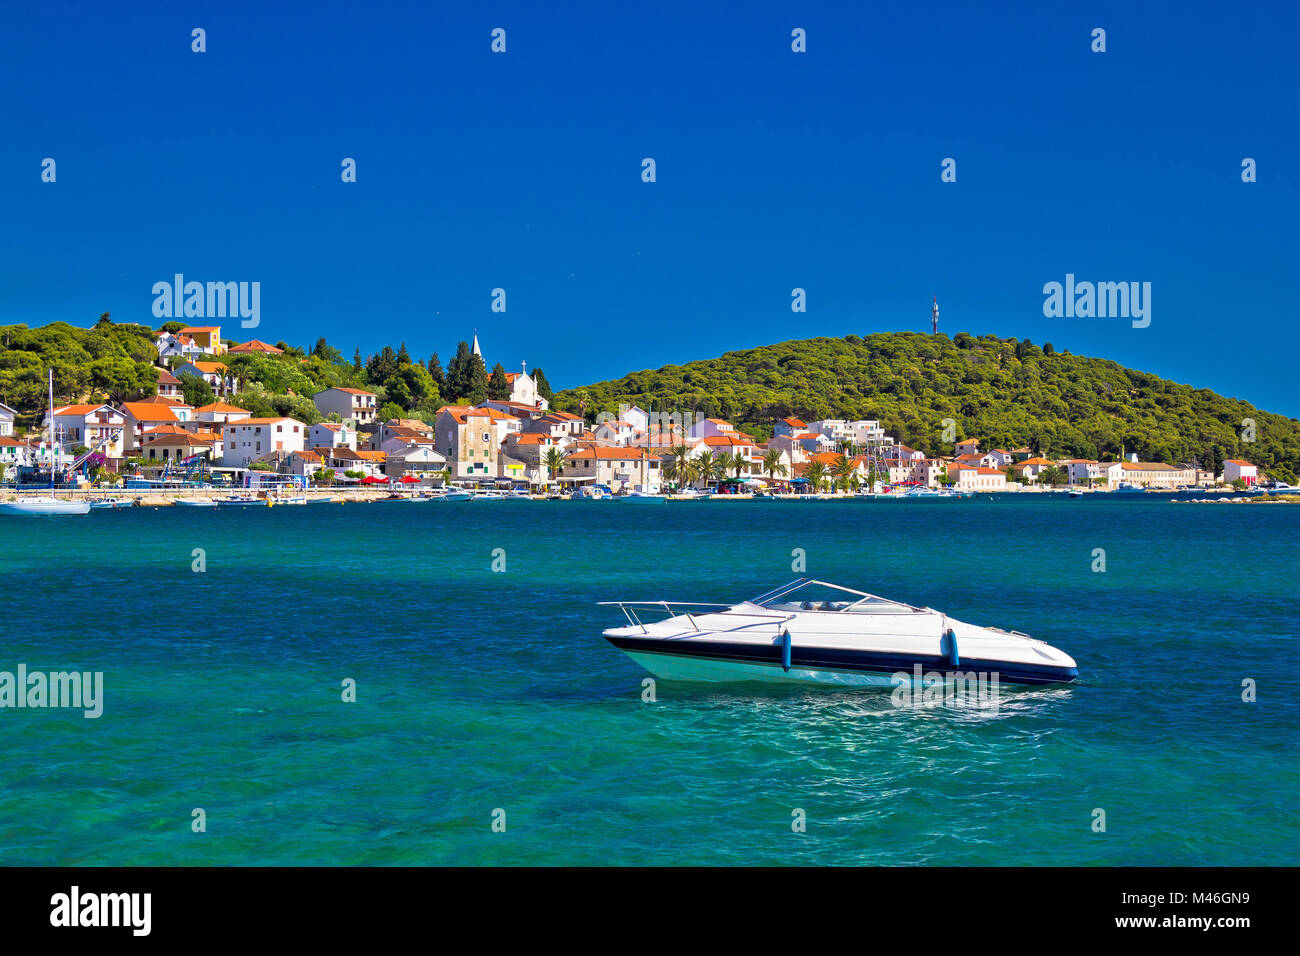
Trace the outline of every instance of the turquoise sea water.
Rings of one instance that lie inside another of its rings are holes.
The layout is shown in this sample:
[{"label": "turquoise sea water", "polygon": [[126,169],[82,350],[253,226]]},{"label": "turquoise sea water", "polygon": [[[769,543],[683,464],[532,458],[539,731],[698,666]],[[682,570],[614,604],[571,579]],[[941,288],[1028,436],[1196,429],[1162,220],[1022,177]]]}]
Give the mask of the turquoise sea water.
[{"label": "turquoise sea water", "polygon": [[[262,509],[134,509],[70,519],[0,518],[0,670],[103,670],[106,712],[96,721],[70,711],[0,710],[0,864],[1296,864],[1298,856],[1294,751],[1299,506],[1177,505],[1152,498],[984,497],[968,500],[881,502],[499,502],[360,505]],[[1083,681],[1068,688],[1013,691],[995,715],[956,710],[896,711],[885,692],[658,683],[656,703],[641,702],[643,671],[599,636],[622,617],[605,599],[742,600],[790,579],[793,548],[806,550],[808,575],[941,609],[963,620],[1028,631],[1076,657]],[[1241,702],[1242,679],[1258,681],[1258,703]],[[340,701],[342,679],[357,680],[357,703]],[[193,808],[206,810],[207,832],[191,832]],[[791,831],[793,809],[806,811],[807,833]],[[192,572],[193,548],[205,549],[207,572]],[[1106,549],[1106,573],[1092,572],[1094,548]],[[1106,833],[1092,832],[1094,808],[1106,811]],[[506,572],[491,571],[495,548],[505,548]],[[505,810],[506,832],[491,829],[495,809]]]}]

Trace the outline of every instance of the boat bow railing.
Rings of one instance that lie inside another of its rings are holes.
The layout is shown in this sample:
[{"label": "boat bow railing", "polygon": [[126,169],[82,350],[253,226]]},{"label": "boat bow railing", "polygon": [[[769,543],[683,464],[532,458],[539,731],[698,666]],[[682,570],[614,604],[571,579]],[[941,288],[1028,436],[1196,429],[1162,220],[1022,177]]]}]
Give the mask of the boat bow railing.
[{"label": "boat bow railing", "polygon": [[[718,603],[667,601],[609,601],[596,603],[600,606],[617,606],[622,610],[631,625],[641,628],[643,634],[649,631],[637,613],[637,608],[661,610],[670,618],[684,615],[696,632],[703,632],[689,609],[674,613],[673,608],[705,608],[717,611],[731,610],[735,605]],[[765,618],[773,620],[777,624],[778,633],[782,624],[796,617],[792,612],[788,614],[744,611],[743,615],[747,618]],[[734,627],[715,629],[721,632],[741,629],[753,625],[747,624],[739,624]]]}]

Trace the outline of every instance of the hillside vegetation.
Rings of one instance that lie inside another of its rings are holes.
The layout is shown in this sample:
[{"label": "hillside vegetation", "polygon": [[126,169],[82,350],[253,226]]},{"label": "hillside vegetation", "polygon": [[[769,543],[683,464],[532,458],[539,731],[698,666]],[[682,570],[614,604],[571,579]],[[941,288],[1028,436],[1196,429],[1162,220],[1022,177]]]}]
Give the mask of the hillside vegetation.
[{"label": "hillside vegetation", "polygon": [[[718,358],[630,373],[624,377],[556,393],[557,408],[587,414],[616,413],[621,402],[660,412],[688,412],[726,419],[760,438],[769,436],[774,420],[793,415],[805,419],[879,419],[887,433],[928,454],[951,454],[953,441],[943,441],[944,419],[953,419],[957,439],[977,437],[984,448],[1028,446],[1047,456],[1101,459],[1137,451],[1143,460],[1221,462],[1226,457],[1242,457],[1262,466],[1280,465],[1293,474],[1300,463],[1300,421],[1261,411],[1248,403],[1126,368],[1113,361],[1062,353],[1024,341],[960,333],[955,337],[903,332],[792,341],[724,354]],[[1250,438],[1247,419],[1254,421],[1254,442]]]},{"label": "hillside vegetation", "polygon": [[[478,403],[488,398],[507,398],[511,390],[500,362],[490,372],[466,342],[459,342],[445,369],[436,352],[426,360],[412,357],[404,344],[386,346],[365,358],[355,349],[350,362],[322,337],[309,348],[299,348],[282,341],[275,344],[282,354],[227,354],[220,357],[237,392],[228,401],[260,417],[290,416],[311,425],[322,419],[310,396],[335,386],[362,388],[376,393],[381,418],[419,418],[432,423],[440,407],[450,403]],[[30,329],[26,324],[0,326],[0,400],[19,412],[19,428],[33,428],[42,420],[47,404],[47,369],[53,368],[55,403],[130,401],[154,395],[158,380],[156,331],[145,325],[114,323],[106,312],[92,328],[81,328],[60,322]],[[214,390],[200,376],[180,374],[185,402],[196,407],[214,402]],[[531,371],[539,392],[549,399],[553,394],[540,367]],[[184,327],[182,321],[165,322],[161,329],[174,332]],[[167,360],[173,371],[185,363],[178,356]]]}]

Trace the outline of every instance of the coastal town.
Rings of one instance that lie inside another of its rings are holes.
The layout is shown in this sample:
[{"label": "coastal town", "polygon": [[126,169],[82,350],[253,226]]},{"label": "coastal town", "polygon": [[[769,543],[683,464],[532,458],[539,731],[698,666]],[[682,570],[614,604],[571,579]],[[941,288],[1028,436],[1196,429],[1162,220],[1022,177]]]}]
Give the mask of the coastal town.
[{"label": "coastal town", "polygon": [[[14,409],[0,403],[0,478],[10,490],[51,480],[65,488],[93,491],[178,492],[226,487],[266,497],[293,491],[365,492],[372,496],[446,494],[534,497],[721,497],[855,495],[924,496],[1024,491],[1129,492],[1254,488],[1266,479],[1247,459],[1226,459],[1219,471],[1192,463],[1139,461],[1136,454],[1112,461],[1047,458],[1028,447],[986,447],[976,436],[955,440],[950,455],[934,456],[907,446],[872,420],[781,418],[764,441],[720,418],[644,409],[633,404],[589,417],[552,409],[525,365],[505,375],[506,395],[472,404],[444,405],[425,418],[381,417],[380,394],[360,388],[330,387],[309,396],[321,419],[311,424],[290,416],[260,416],[231,402],[238,385],[226,362],[236,355],[281,356],[285,350],[256,339],[236,344],[222,339],[220,326],[188,326],[155,333],[158,358],[156,393],[139,401],[56,405],[38,426],[18,435]],[[181,375],[203,380],[216,400],[196,407],[185,403]],[[481,363],[482,353],[475,334],[471,354]]]}]

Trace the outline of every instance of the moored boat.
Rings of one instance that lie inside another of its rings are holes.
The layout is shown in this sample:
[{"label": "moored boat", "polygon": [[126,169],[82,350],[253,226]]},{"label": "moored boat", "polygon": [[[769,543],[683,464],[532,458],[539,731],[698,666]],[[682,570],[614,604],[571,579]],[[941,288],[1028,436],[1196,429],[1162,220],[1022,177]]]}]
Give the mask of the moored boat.
[{"label": "moored boat", "polygon": [[61,499],[50,496],[33,496],[10,502],[0,503],[0,514],[9,514],[31,516],[81,515],[87,514],[91,510],[90,502]]},{"label": "moored boat", "polygon": [[[603,637],[659,678],[699,681],[759,681],[806,682],[831,685],[895,687],[922,671],[946,676],[976,672],[994,674],[1000,683],[1036,685],[1073,682],[1079,674],[1075,660],[1057,648],[1018,632],[963,623],[931,608],[916,607],[821,581],[801,579],[735,605],[653,601],[600,603],[620,607],[629,625],[604,630]],[[641,615],[657,610],[668,615],[659,621],[644,622]]]},{"label": "moored boat", "polygon": [[21,497],[12,502],[0,503],[0,514],[7,514],[27,516],[60,516],[89,514],[90,503],[84,500],[78,501],[56,498],[54,494],[55,484],[55,466],[58,458],[60,446],[56,438],[54,412],[52,367],[48,376],[49,398],[49,417],[50,481],[47,495],[26,497]]}]

